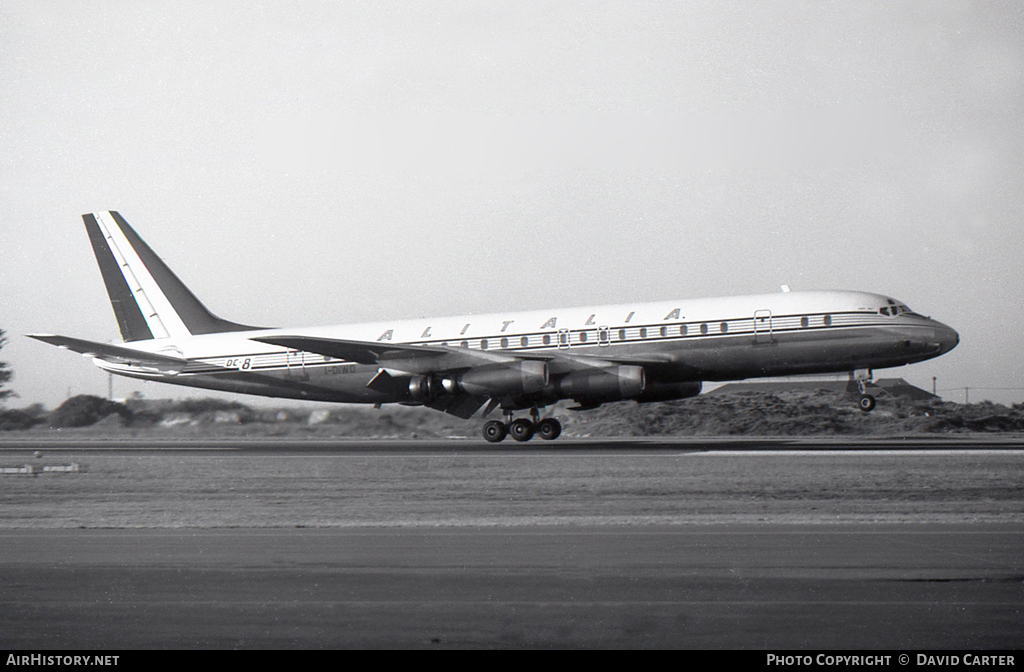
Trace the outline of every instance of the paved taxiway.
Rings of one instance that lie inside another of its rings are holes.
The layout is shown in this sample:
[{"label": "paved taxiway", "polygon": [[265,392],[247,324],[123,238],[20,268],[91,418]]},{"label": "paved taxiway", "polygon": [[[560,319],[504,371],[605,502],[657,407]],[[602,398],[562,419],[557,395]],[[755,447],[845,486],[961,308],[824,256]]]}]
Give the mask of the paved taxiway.
[{"label": "paved taxiway", "polygon": [[[495,450],[483,444],[348,446],[344,448],[243,446],[115,446],[47,450],[43,460],[88,462],[86,473],[3,479],[0,552],[0,646],[7,648],[433,647],[934,648],[1020,648],[1024,643],[1024,451],[1012,443],[951,450],[929,444],[909,452],[829,442],[827,451],[769,441],[771,457],[749,445],[642,444],[637,451],[620,442]],[[0,451],[4,463],[32,458],[27,447]]]}]

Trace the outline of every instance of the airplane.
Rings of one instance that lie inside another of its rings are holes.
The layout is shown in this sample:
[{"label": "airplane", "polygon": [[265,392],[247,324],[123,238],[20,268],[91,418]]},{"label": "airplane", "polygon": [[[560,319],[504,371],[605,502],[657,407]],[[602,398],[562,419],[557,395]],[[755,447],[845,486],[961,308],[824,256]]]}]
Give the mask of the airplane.
[{"label": "airplane", "polygon": [[[484,408],[484,418],[500,406],[505,420],[488,420],[481,430],[486,441],[556,439],[563,429],[555,417],[540,418],[542,410],[562,400],[574,400],[574,411],[625,400],[646,403],[698,396],[704,382],[766,377],[849,372],[860,391],[858,407],[870,412],[877,403],[864,387],[875,369],[896,367],[934,358],[956,348],[960,336],[950,327],[910,310],[904,303],[880,294],[850,291],[789,291],[773,294],[664,301],[301,328],[264,328],[232,322],[213,315],[115,210],[82,215],[124,343],[103,343],[52,334],[32,334],[32,338],[83,354],[106,372],[133,378],[237,393],[326,402],[417,405],[468,419]],[[513,418],[516,411],[528,411],[530,417]]]}]

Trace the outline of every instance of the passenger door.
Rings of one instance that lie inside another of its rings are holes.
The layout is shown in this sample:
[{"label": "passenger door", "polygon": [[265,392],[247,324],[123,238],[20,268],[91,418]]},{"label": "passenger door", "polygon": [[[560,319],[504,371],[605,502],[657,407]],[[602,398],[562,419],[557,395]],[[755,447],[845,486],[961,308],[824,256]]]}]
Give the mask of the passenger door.
[{"label": "passenger door", "polygon": [[767,344],[773,342],[772,323],[772,314],[769,309],[755,311],[754,316],[754,344]]}]

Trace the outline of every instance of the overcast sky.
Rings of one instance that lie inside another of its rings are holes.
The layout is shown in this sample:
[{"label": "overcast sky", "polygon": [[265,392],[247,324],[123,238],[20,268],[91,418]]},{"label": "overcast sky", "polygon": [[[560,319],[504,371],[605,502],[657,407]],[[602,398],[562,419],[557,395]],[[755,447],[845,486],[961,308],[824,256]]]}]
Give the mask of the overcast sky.
[{"label": "overcast sky", "polygon": [[[1024,121],[1024,6],[1019,2],[497,2],[55,2],[0,0],[0,325],[9,335],[0,357],[14,367],[12,407],[39,401],[54,407],[70,393],[107,394],[107,375],[82,357],[23,337],[38,332],[121,340],[80,214],[117,209],[216,314],[242,323],[287,326],[778,291],[782,283],[797,289],[857,289],[889,294],[959,330],[963,342],[955,351],[931,362],[887,371],[929,389],[972,387],[971,400],[1024,401],[1024,388]],[[117,379],[115,397],[139,388],[148,397],[179,396],[186,389]]]}]

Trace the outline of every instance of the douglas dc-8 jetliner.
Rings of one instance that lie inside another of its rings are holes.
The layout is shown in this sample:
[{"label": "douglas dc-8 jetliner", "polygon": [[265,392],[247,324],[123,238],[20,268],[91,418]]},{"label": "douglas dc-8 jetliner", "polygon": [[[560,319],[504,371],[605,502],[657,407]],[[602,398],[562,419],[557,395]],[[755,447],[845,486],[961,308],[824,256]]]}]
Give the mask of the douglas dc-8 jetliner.
[{"label": "douglas dc-8 jetliner", "polygon": [[[688,398],[700,393],[703,382],[774,376],[850,372],[860,385],[859,408],[870,412],[876,401],[863,388],[873,369],[900,366],[936,357],[956,347],[960,337],[952,328],[911,311],[904,303],[878,294],[847,291],[782,292],[777,294],[543,310],[290,329],[254,327],[227,321],[211,313],[116,211],[82,215],[125,344],[109,344],[56,335],[31,335],[36,339],[90,356],[101,369],[128,377],[247,394],[331,402],[421,405],[468,419],[485,406],[484,416],[500,407],[506,420],[489,420],[482,429],[486,440],[556,438],[562,429],[555,417],[541,418],[540,410],[562,399],[574,399],[577,409],[623,400],[649,402]],[[531,414],[512,420],[515,410]]]}]

